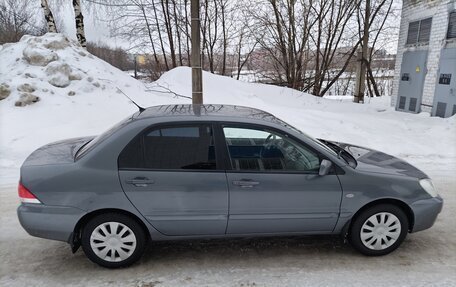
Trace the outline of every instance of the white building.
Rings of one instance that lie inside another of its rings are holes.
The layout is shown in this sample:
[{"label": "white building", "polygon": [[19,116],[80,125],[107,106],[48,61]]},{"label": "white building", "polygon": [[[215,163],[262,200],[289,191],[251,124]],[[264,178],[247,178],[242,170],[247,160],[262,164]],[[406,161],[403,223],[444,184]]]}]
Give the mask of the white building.
[{"label": "white building", "polygon": [[402,12],[393,86],[392,105],[398,110],[416,113],[423,111],[430,112],[432,116],[448,117],[456,113],[456,0],[403,0]]}]

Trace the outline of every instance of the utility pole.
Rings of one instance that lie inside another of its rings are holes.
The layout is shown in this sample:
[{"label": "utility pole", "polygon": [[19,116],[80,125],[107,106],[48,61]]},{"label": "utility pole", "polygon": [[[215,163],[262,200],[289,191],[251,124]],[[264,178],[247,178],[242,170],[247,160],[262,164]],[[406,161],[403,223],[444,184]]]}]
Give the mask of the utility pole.
[{"label": "utility pole", "polygon": [[200,44],[200,0],[191,0],[191,44],[192,48],[191,53],[192,79],[192,104],[203,104],[202,81],[201,53]]},{"label": "utility pole", "polygon": [[361,52],[358,52],[357,57],[357,61],[356,78],[354,100],[355,103],[364,103],[364,97],[366,81],[367,56],[368,52],[369,36],[370,8],[371,0],[366,0],[365,14],[364,21],[364,27],[362,43],[362,48]]},{"label": "utility pole", "polygon": [[134,78],[137,79],[138,79],[137,74],[137,56],[138,55],[134,54]]}]

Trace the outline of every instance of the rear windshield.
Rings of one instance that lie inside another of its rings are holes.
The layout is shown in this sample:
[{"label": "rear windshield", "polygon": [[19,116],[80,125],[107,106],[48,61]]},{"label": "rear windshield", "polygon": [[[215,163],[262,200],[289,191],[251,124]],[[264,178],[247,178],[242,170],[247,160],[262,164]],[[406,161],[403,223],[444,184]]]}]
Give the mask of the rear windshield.
[{"label": "rear windshield", "polygon": [[77,152],[75,156],[75,160],[77,160],[84,156],[86,154],[96,146],[103,141],[127,124],[133,119],[133,115],[121,121],[106,131],[99,135],[95,137],[91,140],[84,144]]}]

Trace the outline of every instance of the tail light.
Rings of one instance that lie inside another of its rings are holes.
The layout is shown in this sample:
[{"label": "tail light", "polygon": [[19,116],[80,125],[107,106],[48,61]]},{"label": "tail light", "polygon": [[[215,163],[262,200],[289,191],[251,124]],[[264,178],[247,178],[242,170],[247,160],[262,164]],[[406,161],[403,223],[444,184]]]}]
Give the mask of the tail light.
[{"label": "tail light", "polygon": [[21,202],[24,203],[41,203],[25,186],[21,183],[19,183],[18,190],[18,194]]}]

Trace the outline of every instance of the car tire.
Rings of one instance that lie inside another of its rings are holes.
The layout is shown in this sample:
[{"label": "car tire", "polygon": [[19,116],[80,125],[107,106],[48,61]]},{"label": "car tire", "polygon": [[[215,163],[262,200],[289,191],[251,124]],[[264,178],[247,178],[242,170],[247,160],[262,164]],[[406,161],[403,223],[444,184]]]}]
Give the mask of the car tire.
[{"label": "car tire", "polygon": [[390,204],[379,204],[362,211],[353,221],[351,225],[348,237],[349,241],[354,248],[361,253],[368,256],[381,256],[390,253],[399,247],[405,238],[408,232],[409,226],[407,215],[400,207]]},{"label": "car tire", "polygon": [[145,232],[142,227],[137,221],[126,215],[115,213],[105,213],[97,216],[88,221],[83,228],[81,241],[84,252],[89,259],[98,265],[109,268],[117,268],[129,266],[140,259],[144,251],[146,244],[146,237]]}]

